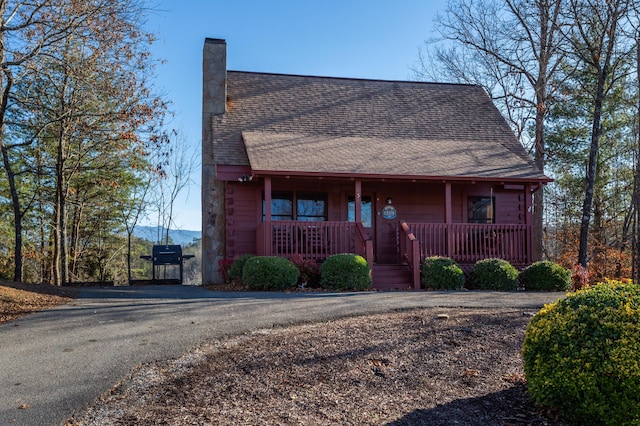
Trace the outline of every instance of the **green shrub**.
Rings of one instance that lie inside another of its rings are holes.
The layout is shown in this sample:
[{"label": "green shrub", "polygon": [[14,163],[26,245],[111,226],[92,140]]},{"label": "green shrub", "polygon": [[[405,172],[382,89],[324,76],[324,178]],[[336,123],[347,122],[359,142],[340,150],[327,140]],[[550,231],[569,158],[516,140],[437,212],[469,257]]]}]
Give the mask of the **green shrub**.
[{"label": "green shrub", "polygon": [[470,276],[471,283],[475,288],[484,289],[513,291],[517,289],[517,282],[518,272],[507,260],[493,258],[477,261],[472,270]]},{"label": "green shrub", "polygon": [[527,329],[523,346],[524,368],[530,394],[537,403],[555,410],[570,424],[609,424],[613,425],[640,424],[640,287],[631,283],[607,282],[572,293],[565,298],[546,306],[534,316]]},{"label": "green shrub", "polygon": [[421,283],[423,288],[434,289],[458,290],[463,288],[465,283],[465,278],[464,273],[458,264],[453,260],[449,258],[436,256],[425,259],[421,266]]},{"label": "green shrub", "polygon": [[519,279],[522,286],[527,290],[560,291],[568,290],[571,286],[571,272],[560,265],[556,263],[548,261],[540,261],[534,263],[528,267],[520,274]]},{"label": "green shrub", "polygon": [[257,290],[283,290],[292,288],[296,286],[299,274],[299,270],[292,262],[285,258],[280,257],[260,256],[255,256],[247,259],[243,269],[242,280],[250,289]]},{"label": "green shrub", "polygon": [[320,269],[321,279],[321,285],[325,288],[335,290],[364,290],[369,288],[371,284],[371,270],[365,259],[361,256],[353,254],[337,254],[329,257],[325,260]]},{"label": "green shrub", "polygon": [[229,280],[233,281],[237,281],[242,279],[243,269],[248,259],[254,257],[254,255],[246,254],[239,257],[234,260],[229,270],[228,275]]}]

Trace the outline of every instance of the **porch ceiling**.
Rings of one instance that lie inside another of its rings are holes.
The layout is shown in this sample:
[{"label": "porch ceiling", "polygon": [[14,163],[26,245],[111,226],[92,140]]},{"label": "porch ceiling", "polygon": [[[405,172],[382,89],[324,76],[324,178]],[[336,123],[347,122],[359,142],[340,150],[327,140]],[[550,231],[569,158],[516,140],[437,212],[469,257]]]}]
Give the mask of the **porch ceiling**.
[{"label": "porch ceiling", "polygon": [[457,140],[393,139],[315,135],[245,131],[242,135],[251,167],[254,172],[293,173],[314,173],[332,175],[358,175],[469,178],[513,180],[551,181],[527,161],[501,144],[490,141],[480,143],[476,140]]}]

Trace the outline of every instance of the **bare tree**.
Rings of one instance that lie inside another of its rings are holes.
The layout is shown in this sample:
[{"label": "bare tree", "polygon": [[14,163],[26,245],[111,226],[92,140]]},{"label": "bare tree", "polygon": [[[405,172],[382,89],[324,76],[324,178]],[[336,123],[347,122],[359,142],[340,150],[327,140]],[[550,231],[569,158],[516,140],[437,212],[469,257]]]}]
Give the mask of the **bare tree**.
[{"label": "bare tree", "polygon": [[640,29],[636,29],[636,74],[637,92],[636,133],[636,147],[634,168],[632,204],[631,233],[632,259],[632,280],[636,283],[640,283],[640,189]]},{"label": "bare tree", "polygon": [[122,213],[127,235],[127,281],[130,285],[132,281],[131,267],[132,237],[136,226],[146,210],[148,201],[148,196],[151,186],[152,180],[150,176],[147,180],[138,185],[126,204],[121,210]]},{"label": "bare tree", "polygon": [[169,231],[174,225],[174,211],[175,203],[180,193],[192,183],[191,174],[195,167],[199,166],[199,152],[191,149],[185,137],[181,132],[174,130],[168,136],[168,145],[165,150],[161,152],[158,161],[156,184],[154,188],[155,196],[155,209],[158,216],[158,229],[164,235],[158,235],[157,242],[169,243]]},{"label": "bare tree", "polygon": [[586,172],[585,193],[582,209],[578,258],[577,263],[584,267],[587,267],[589,231],[592,213],[600,140],[602,129],[602,111],[605,98],[612,83],[618,77],[617,73],[627,61],[632,51],[630,46],[626,46],[621,30],[630,10],[630,0],[615,0],[604,2],[597,0],[570,0],[567,17],[574,24],[566,28],[566,37],[570,44],[570,53],[576,62],[576,66],[591,74],[596,82],[593,90],[589,155]]},{"label": "bare tree", "polygon": [[[491,0],[455,0],[450,2],[444,15],[438,17],[437,22],[442,39],[448,43],[454,43],[452,47],[439,47],[435,49],[436,62],[441,66],[432,69],[441,70],[456,80],[484,86],[499,104],[503,112],[514,128],[523,145],[527,146],[525,129],[528,121],[533,117],[535,132],[533,147],[534,163],[544,173],[546,152],[544,125],[549,103],[553,96],[554,88],[551,83],[563,60],[564,54],[561,29],[563,16],[561,12],[567,0],[503,0],[498,2]],[[537,192],[534,201],[534,232],[536,236],[535,256],[540,258],[542,251],[541,239],[543,224],[543,190]],[[428,69],[423,65],[419,74],[429,74]]]}]

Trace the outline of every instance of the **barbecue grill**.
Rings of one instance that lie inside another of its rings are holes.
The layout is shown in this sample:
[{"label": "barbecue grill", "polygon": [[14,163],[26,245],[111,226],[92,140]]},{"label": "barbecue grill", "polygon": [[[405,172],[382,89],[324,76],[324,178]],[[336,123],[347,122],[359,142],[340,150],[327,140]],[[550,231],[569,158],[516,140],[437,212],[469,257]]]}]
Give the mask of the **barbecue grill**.
[{"label": "barbecue grill", "polygon": [[183,280],[183,265],[184,261],[193,258],[195,255],[182,255],[182,247],[179,245],[154,245],[152,249],[152,256],[144,255],[141,258],[152,262],[152,284],[165,283],[174,283],[176,279],[162,279],[156,278],[157,274],[157,268],[161,266],[179,266],[179,279],[178,284],[182,284]]}]

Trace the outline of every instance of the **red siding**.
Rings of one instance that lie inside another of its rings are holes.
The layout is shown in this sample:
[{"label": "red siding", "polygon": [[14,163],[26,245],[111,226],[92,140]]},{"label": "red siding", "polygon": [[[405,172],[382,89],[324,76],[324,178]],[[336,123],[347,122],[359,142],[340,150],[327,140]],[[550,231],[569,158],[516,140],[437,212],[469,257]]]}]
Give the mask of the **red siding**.
[{"label": "red siding", "polygon": [[[389,255],[386,261],[395,261],[396,256],[398,222],[402,220],[411,223],[445,223],[445,183],[418,183],[362,182],[362,196],[372,196],[374,211],[373,217],[377,254],[384,252]],[[262,220],[262,199],[264,186],[262,180],[242,183],[231,181],[227,183],[226,206],[226,256],[230,258],[247,253],[256,253],[256,232],[258,223]],[[525,224],[525,190],[505,189],[503,185],[452,183],[452,223],[467,223],[467,197],[473,195],[488,196],[494,194],[496,201],[496,224]],[[295,191],[327,194],[329,221],[347,221],[347,201],[349,196],[354,196],[355,181],[347,180],[341,182],[318,179],[295,179],[273,178],[272,183],[272,191]],[[381,211],[390,196],[397,213],[396,219],[389,220],[381,218]]]},{"label": "red siding", "polygon": [[226,207],[226,258],[233,258],[245,254],[256,254],[256,229],[260,212],[260,208],[261,186],[257,184],[228,182],[227,186]]}]

